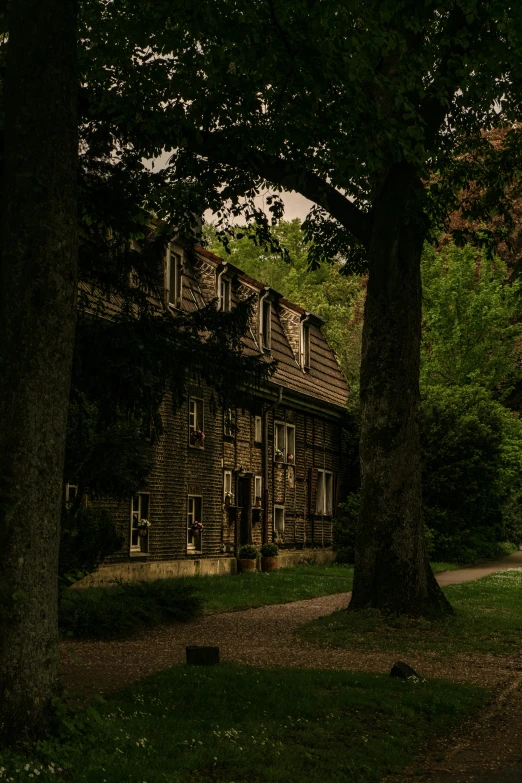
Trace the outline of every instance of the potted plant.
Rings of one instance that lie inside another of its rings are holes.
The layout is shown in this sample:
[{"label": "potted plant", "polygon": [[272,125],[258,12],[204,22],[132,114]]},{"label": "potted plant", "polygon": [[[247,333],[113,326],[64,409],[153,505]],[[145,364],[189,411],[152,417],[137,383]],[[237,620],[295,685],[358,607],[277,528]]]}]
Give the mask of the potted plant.
[{"label": "potted plant", "polygon": [[275,454],[275,461],[278,462],[282,462],[284,458],[284,454],[282,450],[280,449],[276,449]]},{"label": "potted plant", "polygon": [[195,535],[201,535],[204,526],[202,522],[196,520],[192,522],[191,527],[192,533]]},{"label": "potted plant", "polygon": [[197,428],[191,432],[190,436],[191,444],[197,446],[201,447],[205,438],[205,434],[201,429]]},{"label": "potted plant", "polygon": [[277,570],[279,566],[278,556],[279,552],[278,548],[276,544],[267,542],[261,546],[261,550],[260,550],[262,558],[261,563],[262,567],[262,571],[271,572]]},{"label": "potted plant", "polygon": [[293,463],[294,461],[294,455],[290,453],[287,456],[287,462],[289,463]]},{"label": "potted plant", "polygon": [[148,533],[148,529],[150,526],[150,521],[146,519],[142,518],[139,523],[137,527],[138,531],[138,534],[142,537],[147,535]]},{"label": "potted plant", "polygon": [[261,498],[260,496],[256,496],[255,501],[255,506],[256,508],[260,508],[261,506]]},{"label": "potted plant", "polygon": [[240,569],[242,573],[256,572],[256,560],[258,552],[254,546],[250,545],[245,545],[240,548],[239,555],[239,559]]},{"label": "potted plant", "polygon": [[233,497],[233,493],[231,492],[226,492],[224,497],[225,505],[229,506],[231,504]]}]

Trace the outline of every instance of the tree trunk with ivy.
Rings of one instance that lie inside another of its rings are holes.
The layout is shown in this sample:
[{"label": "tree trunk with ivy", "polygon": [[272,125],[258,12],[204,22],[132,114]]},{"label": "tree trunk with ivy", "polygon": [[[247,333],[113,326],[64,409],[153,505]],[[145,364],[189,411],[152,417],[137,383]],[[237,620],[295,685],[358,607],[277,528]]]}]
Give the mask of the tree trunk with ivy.
[{"label": "tree trunk with ivy", "polygon": [[416,212],[413,204],[422,202],[421,184],[406,164],[399,164],[388,175],[385,186],[375,203],[369,250],[369,276],[364,320],[361,374],[361,429],[360,452],[362,483],[362,507],[356,551],[354,585],[350,611],[375,607],[385,614],[427,615],[451,612],[451,608],[435,579],[427,557],[423,528],[419,423],[419,377],[421,322],[421,286],[420,265],[424,239],[422,212]]},{"label": "tree trunk with ivy", "polygon": [[76,313],[77,279],[77,135],[76,1],[72,0],[19,0],[10,4],[8,21],[9,37],[3,96],[4,124],[4,150],[0,238],[0,532],[0,737],[9,743],[37,737],[49,726],[52,700],[56,692],[58,624],[57,620],[57,571],[64,450]]}]

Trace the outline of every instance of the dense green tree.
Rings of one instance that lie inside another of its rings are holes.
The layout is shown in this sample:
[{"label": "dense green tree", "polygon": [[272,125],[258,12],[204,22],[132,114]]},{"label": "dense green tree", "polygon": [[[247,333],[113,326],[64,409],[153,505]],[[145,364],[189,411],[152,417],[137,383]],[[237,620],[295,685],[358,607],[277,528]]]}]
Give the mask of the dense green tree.
[{"label": "dense green tree", "polygon": [[421,385],[426,386],[440,385],[451,386],[477,385],[491,392],[497,399],[505,399],[522,376],[522,326],[519,315],[520,303],[520,281],[508,284],[506,266],[498,257],[490,258],[468,245],[461,249],[450,244],[436,252],[432,247],[426,247],[422,258],[423,314],[421,360]]},{"label": "dense green tree", "polygon": [[465,562],[500,554],[499,544],[508,540],[517,545],[521,543],[522,453],[522,423],[519,416],[492,399],[485,389],[470,384],[460,387],[432,387],[425,390],[421,408],[421,436],[423,459],[423,496],[425,521],[430,533],[431,549],[437,559]]},{"label": "dense green tree", "polygon": [[[164,186],[154,194],[158,215],[171,209],[174,194],[183,192],[185,204],[178,217],[186,225],[195,209],[214,208],[223,225],[230,213],[262,221],[252,198],[261,188],[294,189],[316,204],[305,225],[317,258],[342,252],[355,270],[367,265],[369,274],[364,323],[361,374],[361,411],[362,518],[351,609],[374,606],[386,611],[412,613],[450,610],[429,568],[423,537],[419,433],[418,429],[421,298],[420,258],[425,240],[439,231],[445,216],[459,204],[459,195],[470,180],[480,181],[485,196],[473,205],[474,216],[500,206],[507,182],[520,172],[519,135],[516,127],[500,149],[492,146],[483,131],[519,115],[522,7],[497,0],[433,0],[420,4],[412,0],[293,2],[286,0],[204,0],[193,8],[180,1],[156,0],[145,5],[138,29],[136,23],[141,3],[114,2],[97,14],[96,3],[89,6],[90,97],[101,128],[113,126],[117,116],[120,148],[148,158],[172,150],[171,162],[158,176]],[[270,204],[274,218],[282,213],[276,193]]]}]

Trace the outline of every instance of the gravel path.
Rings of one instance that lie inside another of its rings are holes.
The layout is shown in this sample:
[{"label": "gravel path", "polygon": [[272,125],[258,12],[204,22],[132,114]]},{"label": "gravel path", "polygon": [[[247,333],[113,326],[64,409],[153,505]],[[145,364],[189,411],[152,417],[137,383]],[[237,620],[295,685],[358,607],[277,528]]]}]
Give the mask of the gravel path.
[{"label": "gravel path", "polygon": [[[185,647],[190,644],[219,646],[221,660],[260,666],[287,666],[303,668],[328,668],[364,671],[387,672],[396,660],[404,656],[400,650],[386,653],[326,648],[309,643],[294,635],[294,631],[301,625],[348,605],[350,593],[342,593],[319,598],[203,617],[186,623],[152,629],[140,637],[119,641],[77,641],[61,643],[61,679],[70,695],[86,695],[113,691],[157,671],[185,661]],[[521,661],[501,657],[461,655],[442,662],[437,654],[420,653],[406,660],[424,676],[438,677],[464,682],[496,686],[510,678]]]}]

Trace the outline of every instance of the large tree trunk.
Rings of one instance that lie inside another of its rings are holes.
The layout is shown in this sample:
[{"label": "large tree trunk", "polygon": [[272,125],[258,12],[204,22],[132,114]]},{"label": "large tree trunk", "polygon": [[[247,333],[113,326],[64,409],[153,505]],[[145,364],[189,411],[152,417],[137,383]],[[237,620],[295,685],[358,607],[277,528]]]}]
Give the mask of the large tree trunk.
[{"label": "large tree trunk", "polygon": [[57,613],[57,571],[64,450],[76,313],[77,279],[77,142],[76,0],[17,0],[10,5],[7,65],[4,86],[4,151],[0,237],[0,719],[0,734],[10,742],[42,734],[49,722],[51,700],[56,691]]},{"label": "large tree trunk", "polygon": [[370,267],[364,320],[361,374],[361,430],[360,453],[362,481],[362,507],[356,551],[354,584],[350,610],[376,607],[386,614],[432,614],[450,612],[451,608],[437,584],[430,567],[424,541],[421,489],[421,461],[418,418],[421,320],[421,288],[420,265],[424,236],[421,213],[416,212],[412,194],[421,187],[411,170],[403,164],[391,171],[375,205],[370,258]]}]

